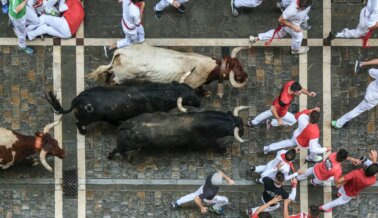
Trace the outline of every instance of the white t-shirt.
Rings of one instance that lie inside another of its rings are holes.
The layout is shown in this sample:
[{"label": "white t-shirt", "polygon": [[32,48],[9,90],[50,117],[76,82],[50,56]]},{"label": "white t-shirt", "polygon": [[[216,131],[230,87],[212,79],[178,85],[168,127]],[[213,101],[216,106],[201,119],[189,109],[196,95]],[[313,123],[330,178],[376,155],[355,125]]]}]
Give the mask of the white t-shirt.
[{"label": "white t-shirt", "polygon": [[311,7],[311,6],[307,8],[304,10],[300,10],[297,8],[297,4],[296,1],[294,1],[286,8],[282,15],[284,19],[294,24],[295,25],[300,26],[301,23],[306,20],[307,16],[308,13]]},{"label": "white t-shirt", "polygon": [[378,104],[378,80],[377,82],[378,74],[378,69],[371,69],[369,70],[369,74],[372,78],[376,79],[375,80],[371,82],[367,88],[365,96],[365,100],[372,104]]},{"label": "white t-shirt", "polygon": [[[122,24],[124,27],[123,29],[128,33],[131,34],[136,34],[137,31],[136,28],[141,22],[140,13],[140,9],[134,4],[129,0],[123,0],[123,19]],[[125,28],[125,23],[127,27]]]}]

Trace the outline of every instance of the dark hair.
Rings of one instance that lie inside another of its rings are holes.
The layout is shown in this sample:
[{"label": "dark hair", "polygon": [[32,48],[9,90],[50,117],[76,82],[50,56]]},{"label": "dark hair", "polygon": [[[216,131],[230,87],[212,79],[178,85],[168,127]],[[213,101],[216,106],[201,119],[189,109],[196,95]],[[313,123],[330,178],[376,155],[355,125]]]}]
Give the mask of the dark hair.
[{"label": "dark hair", "polygon": [[287,161],[291,161],[295,159],[296,155],[296,151],[295,149],[292,149],[288,150],[285,154],[285,158]]},{"label": "dark hair", "polygon": [[295,82],[290,86],[290,90],[296,92],[302,90],[302,86],[297,82]]},{"label": "dark hair", "polygon": [[281,172],[277,172],[276,177],[275,177],[277,181],[281,183],[284,182],[285,178],[284,174]]},{"label": "dark hair", "polygon": [[267,212],[262,212],[258,214],[258,218],[272,218],[271,214]]},{"label": "dark hair", "polygon": [[319,216],[320,212],[319,207],[315,205],[310,205],[309,210],[310,215],[309,213],[309,215],[313,218],[317,218]]},{"label": "dark hair", "polygon": [[320,117],[320,113],[317,111],[313,110],[310,114],[310,123],[314,124],[318,122]]},{"label": "dark hair", "polygon": [[378,164],[376,163],[375,163],[371,165],[365,169],[365,176],[369,177],[374,176],[375,176],[376,173],[378,173]]},{"label": "dark hair", "polygon": [[130,0],[134,3],[141,2],[145,0]]},{"label": "dark hair", "polygon": [[299,0],[298,5],[298,7],[302,9],[306,9],[307,7],[311,6],[312,2],[312,0]]},{"label": "dark hair", "polygon": [[339,162],[341,162],[345,160],[348,156],[348,152],[344,149],[340,149],[337,153],[336,157],[336,161]]}]

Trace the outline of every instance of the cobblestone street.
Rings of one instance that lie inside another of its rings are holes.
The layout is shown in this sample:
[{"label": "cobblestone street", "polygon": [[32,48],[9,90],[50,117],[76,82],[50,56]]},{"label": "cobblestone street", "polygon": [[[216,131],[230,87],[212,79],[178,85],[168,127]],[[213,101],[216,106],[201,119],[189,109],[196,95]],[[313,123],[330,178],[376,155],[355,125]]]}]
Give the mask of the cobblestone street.
[{"label": "cobblestone street", "polygon": [[[236,56],[249,76],[248,84],[240,89],[232,88],[228,81],[224,81],[224,97],[218,98],[216,81],[208,86],[211,95],[202,99],[201,110],[231,111],[237,106],[246,105],[252,107],[239,113],[244,122],[269,108],[274,98],[279,94],[283,84],[290,80],[296,80],[309,90],[318,93],[315,98],[301,96],[293,101],[290,111],[294,113],[301,109],[321,107],[320,130],[320,145],[331,146],[333,152],[345,147],[353,157],[366,156],[371,149],[377,149],[378,111],[376,107],[349,122],[344,129],[331,129],[330,122],[354,108],[364,97],[367,85],[372,81],[365,68],[358,74],[353,73],[355,61],[377,58],[378,46],[377,33],[370,39],[368,49],[361,48],[361,39],[336,39],[329,45],[325,40],[330,30],[340,31],[343,27],[355,27],[358,23],[359,14],[366,1],[346,0],[314,1],[309,15],[312,28],[304,33],[305,38],[302,44],[310,46],[309,54],[292,56],[288,38],[273,41],[272,46],[268,47],[259,43],[248,49],[248,36],[266,31],[277,26],[280,13],[275,6],[275,1],[264,1],[261,6],[252,10],[242,10],[238,17],[232,17],[229,0],[189,0],[185,14],[179,14],[171,8],[165,11],[161,20],[154,18],[153,7],[158,1],[146,1],[144,24],[147,43],[183,52],[193,52],[216,58]],[[114,149],[117,143],[117,127],[101,122],[89,125],[85,137],[77,132],[74,114],[63,115],[62,123],[50,131],[66,151],[67,157],[63,160],[49,156],[46,161],[55,169],[52,174],[41,165],[33,166],[22,164],[0,171],[0,218],[49,217],[63,218],[84,217],[107,218],[130,217],[220,217],[212,213],[202,215],[195,203],[188,203],[178,209],[172,209],[171,202],[199,188],[210,173],[220,169],[236,181],[234,186],[221,185],[219,194],[227,196],[229,200],[224,217],[247,217],[244,209],[260,205],[263,186],[255,183],[258,174],[249,172],[249,166],[263,164],[274,158],[275,154],[263,155],[263,146],[291,137],[296,125],[292,127],[277,127],[268,130],[264,124],[252,129],[245,126],[243,138],[252,140],[241,144],[232,137],[223,138],[220,143],[229,149],[227,154],[221,154],[213,148],[188,148],[163,150],[147,149],[132,153],[130,162],[118,155],[111,161],[107,159],[108,153]],[[61,102],[64,109],[69,109],[72,99],[84,89],[104,84],[85,77],[100,65],[108,64],[110,60],[104,57],[103,46],[112,44],[124,36],[120,24],[122,6],[115,0],[84,0],[86,17],[74,39],[64,40],[45,37],[44,41],[37,39],[29,44],[36,49],[36,54],[29,56],[19,51],[14,33],[8,25],[8,16],[0,14],[0,126],[28,135],[32,135],[57,118],[45,98],[44,92],[54,90]],[[352,218],[378,218],[378,187],[377,183],[362,192],[358,197],[347,204],[336,208],[328,215],[322,213],[321,217]],[[315,187],[303,180],[299,186],[296,201],[291,204],[290,213],[299,213],[312,204],[319,205],[336,198],[337,190],[333,183]],[[303,152],[294,162],[295,169],[309,167],[314,164],[303,164],[305,155]],[[343,163],[344,173],[354,169],[347,163]],[[284,217],[279,209],[272,213],[272,217]],[[287,182],[286,191],[292,189]]]}]

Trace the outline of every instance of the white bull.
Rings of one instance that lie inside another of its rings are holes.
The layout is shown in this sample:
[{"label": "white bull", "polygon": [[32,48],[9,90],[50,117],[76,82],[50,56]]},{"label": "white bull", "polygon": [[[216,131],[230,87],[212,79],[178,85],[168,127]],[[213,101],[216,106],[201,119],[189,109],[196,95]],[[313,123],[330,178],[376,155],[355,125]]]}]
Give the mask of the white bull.
[{"label": "white bull", "polygon": [[190,71],[194,68],[196,69],[183,81],[193,88],[197,88],[204,84],[207,84],[214,80],[218,80],[220,83],[224,80],[230,80],[232,87],[241,88],[246,84],[249,75],[244,71],[240,62],[235,58],[214,59],[210,57],[194,53],[183,53],[169,49],[150,46],[146,43],[141,44],[135,44],[115,51],[111,62],[107,65],[100,66],[87,76],[93,79],[103,78],[110,83],[110,77],[114,75],[113,82],[117,84],[121,83],[129,79],[137,79],[163,83],[169,83],[173,81],[180,81],[180,78],[185,77],[185,73]]}]

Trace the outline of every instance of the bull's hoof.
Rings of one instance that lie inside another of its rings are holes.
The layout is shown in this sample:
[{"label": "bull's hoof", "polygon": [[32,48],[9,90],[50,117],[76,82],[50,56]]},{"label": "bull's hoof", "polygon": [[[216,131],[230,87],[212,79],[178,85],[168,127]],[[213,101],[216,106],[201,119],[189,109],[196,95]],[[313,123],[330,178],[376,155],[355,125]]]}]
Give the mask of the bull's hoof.
[{"label": "bull's hoof", "polygon": [[224,155],[227,154],[228,154],[229,150],[227,147],[222,147],[224,148],[219,148],[218,151],[219,153]]}]

